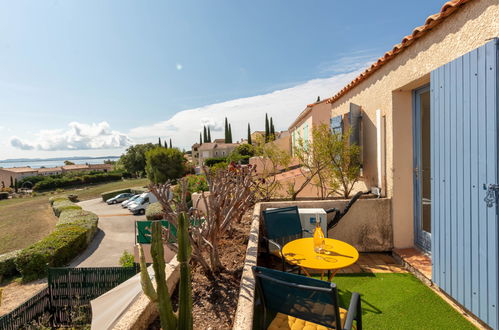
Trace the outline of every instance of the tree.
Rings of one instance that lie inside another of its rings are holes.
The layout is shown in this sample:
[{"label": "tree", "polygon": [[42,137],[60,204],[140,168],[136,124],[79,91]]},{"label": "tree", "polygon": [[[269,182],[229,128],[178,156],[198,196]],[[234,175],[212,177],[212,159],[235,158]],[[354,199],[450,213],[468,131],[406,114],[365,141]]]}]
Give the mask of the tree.
[{"label": "tree", "polygon": [[14,183],[15,194],[16,193],[18,193],[18,182],[17,178],[15,178]]},{"label": "tree", "polygon": [[272,141],[276,139],[275,135],[275,131],[273,122],[273,118],[271,116],[270,121],[270,130],[269,141]]},{"label": "tree", "polygon": [[158,146],[161,147],[162,146],[161,139],[159,136],[158,141]]},{"label": "tree", "polygon": [[230,141],[227,143],[233,143],[232,136],[231,124],[229,124],[228,129],[228,139],[229,137],[228,141]]},{"label": "tree", "polygon": [[209,142],[208,141],[207,129],[205,125],[203,128],[203,142],[205,143]]},{"label": "tree", "polygon": [[165,138],[163,145],[164,148],[168,148],[168,146]]},{"label": "tree", "polygon": [[268,117],[267,113],[266,112],[265,119],[265,142],[269,142],[270,129]]},{"label": "tree", "polygon": [[317,103],[321,101],[320,96],[318,96],[316,102]]},{"label": "tree", "polygon": [[261,183],[259,187],[258,198],[264,201],[269,201],[270,199],[278,197],[276,195],[283,185],[277,180],[276,174],[285,169],[288,168],[291,161],[291,157],[287,152],[276,146],[273,142],[269,143],[265,143],[264,138],[260,136],[255,143],[255,155],[260,157],[260,161],[258,164],[258,172],[261,179]]},{"label": "tree", "polygon": [[68,160],[65,160],[64,163],[64,165],[68,166],[69,165],[75,165],[75,163]]},{"label": "tree", "polygon": [[248,122],[248,127],[247,131],[248,135],[247,140],[248,144],[252,145],[252,139],[251,134],[250,125]]},{"label": "tree", "polygon": [[[319,146],[321,141],[313,135],[312,141],[306,141],[300,136],[298,137],[296,146],[292,152],[301,165],[300,168],[301,175],[305,178],[302,184],[296,190],[294,181],[288,188],[288,190],[292,200],[295,200],[298,194],[319,174],[319,184],[322,186],[324,179],[319,173],[324,169],[326,165],[323,157],[319,156],[321,151]],[[321,197],[324,198],[324,192],[321,188]],[[314,127],[312,130],[312,134],[314,134]]]},{"label": "tree", "polygon": [[12,175],[10,178],[10,188],[14,189],[14,183]]},{"label": "tree", "polygon": [[199,142],[200,145],[203,143],[202,136],[201,132],[200,131]]},{"label": "tree", "polygon": [[351,131],[349,130],[343,133],[333,133],[326,123],[313,128],[313,139],[317,140],[316,147],[318,150],[318,156],[325,165],[324,169],[317,175],[321,178],[320,188],[325,191],[327,196],[331,194],[339,195],[347,199],[359,178],[360,172],[360,147],[349,142]]},{"label": "tree", "polygon": [[142,176],[145,174],[146,160],[145,153],[148,151],[158,146],[151,143],[146,144],[138,144],[127,148],[126,152],[120,158],[118,162],[127,172],[135,176]]},{"label": "tree", "polygon": [[211,133],[210,126],[208,126],[208,142],[212,142],[211,137]]},{"label": "tree", "polygon": [[185,171],[185,159],[183,153],[176,148],[164,149],[166,148],[157,147],[146,152],[146,170],[147,176],[152,183],[164,183],[170,180],[175,180],[181,177]]},{"label": "tree", "polygon": [[169,142],[169,147],[172,148],[173,148],[172,145],[172,140],[170,137]]},{"label": "tree", "polygon": [[225,137],[224,135],[224,141],[225,143],[229,143],[229,127],[227,117],[225,117],[225,122],[224,133]]}]

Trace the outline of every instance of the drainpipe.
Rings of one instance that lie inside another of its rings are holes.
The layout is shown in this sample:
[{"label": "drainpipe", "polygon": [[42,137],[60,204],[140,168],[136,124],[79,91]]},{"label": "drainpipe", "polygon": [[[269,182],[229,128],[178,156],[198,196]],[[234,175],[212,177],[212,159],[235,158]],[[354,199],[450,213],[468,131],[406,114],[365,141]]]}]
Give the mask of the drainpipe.
[{"label": "drainpipe", "polygon": [[377,187],[373,188],[372,192],[378,196],[378,198],[382,196],[382,191],[384,195],[385,162],[385,119],[382,115],[382,111],[378,108],[376,111],[376,130],[377,152]]}]

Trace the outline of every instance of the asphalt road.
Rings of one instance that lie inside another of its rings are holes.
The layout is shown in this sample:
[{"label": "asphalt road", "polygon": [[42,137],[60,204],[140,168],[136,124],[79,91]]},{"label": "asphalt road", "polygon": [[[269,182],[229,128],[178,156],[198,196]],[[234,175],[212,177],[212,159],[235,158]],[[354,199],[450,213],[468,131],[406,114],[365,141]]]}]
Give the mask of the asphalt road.
[{"label": "asphalt road", "polygon": [[133,249],[135,242],[135,229],[134,225],[136,220],[145,220],[145,216],[135,216],[126,209],[122,208],[120,204],[108,205],[100,198],[77,203],[85,210],[90,211],[95,213],[99,216],[98,231],[93,241],[86,251],[71,263],[70,267],[102,267],[119,266],[119,259],[125,250],[133,254]]}]

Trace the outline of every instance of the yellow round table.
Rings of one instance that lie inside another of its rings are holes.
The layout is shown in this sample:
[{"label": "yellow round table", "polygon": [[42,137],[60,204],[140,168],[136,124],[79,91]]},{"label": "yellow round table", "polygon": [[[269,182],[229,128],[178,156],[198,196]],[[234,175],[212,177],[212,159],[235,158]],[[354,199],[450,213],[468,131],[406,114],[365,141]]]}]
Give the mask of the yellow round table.
[{"label": "yellow round table", "polygon": [[311,276],[306,269],[322,270],[321,280],[325,270],[332,272],[329,278],[330,281],[339,269],[348,267],[355,263],[359,257],[359,253],[354,247],[349,244],[339,240],[329,238],[325,238],[325,245],[323,253],[316,253],[314,250],[313,237],[303,238],[291,241],[284,246],[282,250],[284,257],[289,263],[300,266],[307,276]]}]

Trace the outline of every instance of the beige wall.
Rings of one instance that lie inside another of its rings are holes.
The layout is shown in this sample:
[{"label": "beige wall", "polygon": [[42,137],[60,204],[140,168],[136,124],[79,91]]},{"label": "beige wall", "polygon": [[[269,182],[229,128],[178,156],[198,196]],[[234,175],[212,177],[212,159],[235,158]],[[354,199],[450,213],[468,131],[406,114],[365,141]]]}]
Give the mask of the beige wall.
[{"label": "beige wall", "polygon": [[10,187],[10,177],[11,179],[11,176],[13,181],[22,179],[22,178],[30,176],[37,175],[37,173],[36,172],[28,173],[21,173],[11,172],[6,170],[0,169],[0,189],[2,186],[2,182],[4,182],[5,187]]},{"label": "beige wall", "polygon": [[359,105],[363,108],[364,142],[364,178],[367,185],[373,184],[376,177],[376,122],[375,115],[376,109],[380,109],[385,117],[386,127],[386,193],[392,200],[392,211],[394,231],[394,247],[408,247],[413,245],[413,234],[412,129],[412,90],[429,82],[429,72],[482,45],[492,38],[499,36],[499,1],[478,0],[468,3],[464,7],[417,41],[339,99],[332,104],[331,116],[348,113],[350,102]]}]

